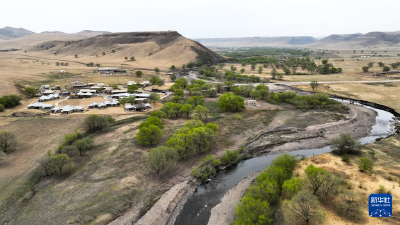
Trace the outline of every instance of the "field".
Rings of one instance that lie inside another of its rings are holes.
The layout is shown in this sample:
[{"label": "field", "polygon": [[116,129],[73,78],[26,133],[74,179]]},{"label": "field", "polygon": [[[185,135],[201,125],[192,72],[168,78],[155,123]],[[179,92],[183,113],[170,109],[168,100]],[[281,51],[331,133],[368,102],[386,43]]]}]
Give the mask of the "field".
[{"label": "field", "polygon": [[[326,84],[320,85],[316,91],[346,97],[368,101],[373,102],[384,105],[390,107],[394,109],[398,112],[400,112],[400,103],[398,100],[398,94],[400,90],[400,84],[396,83],[378,83],[374,84]],[[296,86],[296,87],[307,90],[311,90],[310,86]]]},{"label": "field", "polygon": [[[342,161],[340,156],[332,154],[323,154],[300,161],[300,165],[294,172],[295,176],[301,175],[306,167],[311,164],[317,167],[323,168],[341,177],[348,183],[347,190],[341,190],[338,192],[353,191],[355,197],[359,200],[361,205],[361,212],[356,215],[347,218],[337,211],[337,205],[341,203],[340,199],[330,200],[321,203],[322,209],[326,215],[325,221],[331,224],[351,224],[355,223],[360,224],[396,224],[400,223],[400,219],[398,215],[400,211],[399,199],[400,195],[400,187],[399,178],[400,167],[398,163],[400,155],[397,150],[400,146],[400,137],[396,135],[385,140],[382,140],[375,143],[364,146],[362,150],[363,155],[370,155],[370,151],[374,150],[376,155],[373,157],[374,165],[374,169],[372,173],[364,173],[359,171],[358,166],[358,160],[359,156],[352,156],[349,164]],[[393,198],[393,216],[389,218],[373,218],[368,215],[368,207],[363,207],[368,205],[368,196],[372,193],[379,193],[380,186],[384,186],[387,192],[391,194]]]}]

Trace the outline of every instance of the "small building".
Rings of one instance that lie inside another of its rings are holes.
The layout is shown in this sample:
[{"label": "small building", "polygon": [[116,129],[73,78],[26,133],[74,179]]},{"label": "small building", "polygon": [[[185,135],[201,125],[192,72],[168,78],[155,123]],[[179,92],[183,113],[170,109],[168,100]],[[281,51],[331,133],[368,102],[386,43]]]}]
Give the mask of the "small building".
[{"label": "small building", "polygon": [[136,111],[136,107],[131,105],[126,105],[124,106],[125,112],[127,112]]},{"label": "small building", "polygon": [[55,94],[53,93],[55,92],[50,89],[43,89],[45,90],[41,90],[41,94],[44,95],[50,95]]},{"label": "small building", "polygon": [[88,107],[90,109],[97,108],[99,103],[94,102],[94,103],[89,104]]},{"label": "small building", "polygon": [[84,83],[79,81],[75,81],[71,82],[72,89],[73,88],[82,88],[87,87],[87,84]]},{"label": "small building", "polygon": [[51,94],[47,95],[44,95],[39,97],[38,101],[41,102],[49,101],[57,99],[59,99],[59,95],[57,94]]},{"label": "small building", "polygon": [[56,113],[60,113],[61,112],[61,108],[59,107],[55,107],[51,109],[51,112],[55,114]]},{"label": "small building", "polygon": [[147,103],[142,103],[135,105],[136,111],[143,111],[147,109],[151,108],[151,105]]},{"label": "small building", "polygon": [[37,103],[30,104],[26,107],[29,109],[51,109],[52,105],[50,104],[41,103],[39,102],[35,102]]},{"label": "small building", "polygon": [[111,94],[121,94],[126,93],[129,91],[126,89],[122,89],[118,90],[113,90],[112,89]]},{"label": "small building", "polygon": [[92,93],[88,92],[79,92],[75,95],[79,98],[90,98],[94,95]]},{"label": "small building", "polygon": [[68,105],[61,108],[61,113],[64,114],[69,114],[75,112],[84,112],[84,108],[80,106],[73,107],[73,106]]},{"label": "small building", "polygon": [[250,107],[256,107],[257,105],[257,101],[255,100],[245,100],[245,106]]}]

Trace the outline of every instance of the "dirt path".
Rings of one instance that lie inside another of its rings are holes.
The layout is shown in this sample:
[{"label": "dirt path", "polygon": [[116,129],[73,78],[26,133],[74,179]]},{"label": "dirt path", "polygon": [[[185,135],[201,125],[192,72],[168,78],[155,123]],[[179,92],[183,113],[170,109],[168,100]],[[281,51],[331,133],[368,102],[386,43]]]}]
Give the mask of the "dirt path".
[{"label": "dirt path", "polygon": [[230,190],[225,194],[220,203],[211,210],[211,215],[209,220],[208,225],[216,225],[214,224],[223,225],[229,225],[233,223],[234,219],[234,210],[241,199],[254,180],[259,175],[259,171],[248,176],[242,180],[237,184]]}]

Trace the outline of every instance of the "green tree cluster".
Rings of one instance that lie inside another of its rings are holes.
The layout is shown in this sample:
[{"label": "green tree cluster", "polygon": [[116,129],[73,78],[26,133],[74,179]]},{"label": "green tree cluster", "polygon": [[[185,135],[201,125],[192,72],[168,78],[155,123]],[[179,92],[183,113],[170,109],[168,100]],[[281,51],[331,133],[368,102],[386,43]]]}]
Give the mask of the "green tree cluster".
[{"label": "green tree cluster", "polygon": [[219,97],[218,104],[220,109],[224,111],[232,111],[230,112],[236,111],[236,112],[242,109],[245,109],[244,100],[241,96],[235,95],[231,93],[225,93]]},{"label": "green tree cluster", "polygon": [[195,155],[210,151],[214,145],[217,137],[218,128],[216,124],[211,123],[205,124],[199,120],[190,120],[185,123],[184,127],[179,130],[166,142],[166,146],[169,147],[174,148],[177,152],[180,158],[183,159],[190,155]]},{"label": "green tree cluster", "polygon": [[[4,111],[4,108],[12,108],[20,104],[21,98],[19,96],[15,95],[9,95],[1,97],[0,98],[0,109],[3,108]],[[1,105],[3,106],[2,108]],[[2,111],[1,109],[0,111]]]},{"label": "green tree cluster", "polygon": [[109,126],[109,121],[107,117],[106,116],[102,116],[95,114],[93,114],[85,119],[85,124],[87,128],[90,132],[99,131],[101,131]]},{"label": "green tree cluster", "polygon": [[163,133],[162,129],[164,128],[164,124],[162,123],[161,119],[155,116],[150,116],[146,121],[142,122],[139,126],[139,131],[136,136],[136,139],[139,144],[149,146],[156,144],[160,141],[163,135]]},{"label": "green tree cluster", "polygon": [[249,224],[269,224],[273,221],[272,216],[273,213],[271,207],[276,206],[279,202],[283,183],[291,178],[292,174],[297,162],[296,158],[287,154],[284,154],[277,157],[257,178],[251,186],[236,209],[234,225]]},{"label": "green tree cluster", "polygon": [[32,87],[26,87],[24,91],[26,95],[27,95],[32,98],[36,96],[38,94],[38,90]]}]

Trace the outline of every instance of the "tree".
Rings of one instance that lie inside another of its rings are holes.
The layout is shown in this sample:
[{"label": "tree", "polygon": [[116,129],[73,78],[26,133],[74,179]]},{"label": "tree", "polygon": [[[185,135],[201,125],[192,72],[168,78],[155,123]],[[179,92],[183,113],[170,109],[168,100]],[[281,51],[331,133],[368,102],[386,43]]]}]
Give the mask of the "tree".
[{"label": "tree", "polygon": [[85,119],[85,124],[89,131],[93,132],[94,131],[100,130],[101,131],[107,127],[109,126],[109,122],[107,118],[103,116],[100,116],[96,114],[93,114]]},{"label": "tree", "polygon": [[78,55],[75,55],[75,58],[78,58]]},{"label": "tree", "polygon": [[274,67],[273,70],[271,72],[272,79],[276,79],[277,74],[278,74],[276,69]]},{"label": "tree", "polygon": [[73,163],[71,159],[68,155],[64,154],[58,154],[51,156],[51,161],[49,166],[52,173],[56,173],[58,175],[62,175],[70,171],[73,167]]},{"label": "tree", "polygon": [[285,197],[290,199],[291,198],[299,191],[302,185],[302,184],[299,178],[298,178],[293,177],[289,180],[284,181],[283,185],[282,186],[282,193]]},{"label": "tree", "polygon": [[316,195],[318,191],[319,192],[320,192],[322,196],[326,196],[329,194],[334,192],[337,184],[337,179],[330,173],[324,169],[316,167],[315,167],[311,164],[306,168],[305,172],[307,179],[307,181],[311,188],[314,195]]},{"label": "tree", "polygon": [[146,160],[147,162],[147,166],[154,172],[158,174],[167,172],[175,166],[177,162],[178,158],[178,156],[175,150],[175,149],[163,146],[158,146],[158,147],[151,149],[148,155]]},{"label": "tree", "polygon": [[135,60],[135,57],[131,56],[133,57],[130,57],[130,60],[133,61]]},{"label": "tree", "polygon": [[176,89],[174,92],[174,96],[176,96],[183,97],[184,95],[184,91],[181,89]]},{"label": "tree", "polygon": [[163,86],[165,83],[165,81],[161,79],[160,79],[155,83],[159,86]]},{"label": "tree", "polygon": [[358,197],[354,192],[350,191],[345,191],[339,195],[339,200],[338,205],[337,207],[340,213],[350,219],[355,217],[357,218],[360,214],[360,206],[363,204],[360,204]]},{"label": "tree", "polygon": [[359,161],[358,166],[361,172],[362,171],[364,172],[368,171],[372,171],[374,164],[372,160],[368,157],[360,157]]},{"label": "tree", "polygon": [[184,63],[182,66],[183,71],[184,70],[186,69],[186,65]]},{"label": "tree", "polygon": [[392,63],[391,66],[393,69],[397,69],[399,65],[399,62],[395,62],[397,63]]},{"label": "tree", "polygon": [[228,91],[230,91],[232,86],[234,85],[234,82],[232,81],[226,81],[225,80],[224,85]]},{"label": "tree", "polygon": [[243,67],[240,71],[241,74],[244,74],[245,70]]},{"label": "tree", "polygon": [[369,67],[367,66],[363,66],[365,67],[362,67],[363,72],[366,73],[369,71]]},{"label": "tree", "polygon": [[125,60],[129,59],[127,58],[129,57],[125,56]]},{"label": "tree", "polygon": [[61,149],[60,153],[65,154],[72,158],[73,157],[77,155],[78,151],[76,147],[74,146],[65,146]]},{"label": "tree", "polygon": [[291,73],[290,69],[289,69],[285,67],[283,68],[285,75],[290,75]]},{"label": "tree", "polygon": [[26,87],[25,90],[25,94],[26,94],[30,97],[32,98],[33,97],[37,94],[38,94],[38,90],[34,89],[36,88],[30,87]]},{"label": "tree", "polygon": [[293,224],[298,224],[300,220],[305,224],[321,224],[324,218],[324,214],[321,212],[319,204],[317,197],[313,195],[307,191],[300,191],[295,195],[291,201],[285,203],[284,207],[288,214],[288,223]]},{"label": "tree", "polygon": [[390,67],[386,66],[383,67],[383,72],[385,72],[390,71]]},{"label": "tree", "polygon": [[234,72],[238,69],[233,65],[231,65],[230,68],[231,71]]},{"label": "tree", "polygon": [[219,83],[215,84],[215,87],[217,91],[217,93],[221,93],[222,92],[224,88],[223,84]]},{"label": "tree", "polygon": [[149,126],[146,126],[139,129],[139,131],[136,136],[137,142],[140,144],[148,146],[153,145],[159,142],[160,141],[163,134],[162,130],[158,127],[154,125],[150,124]]},{"label": "tree", "polygon": [[143,72],[139,70],[135,72],[135,74],[137,77],[141,77],[143,74]]},{"label": "tree", "polygon": [[201,105],[197,105],[193,111],[194,115],[195,113],[195,118],[198,119],[202,119],[203,117],[207,118],[207,116],[209,113],[209,109]]},{"label": "tree", "polygon": [[52,155],[51,150],[49,150],[47,151],[45,156],[38,160],[38,163],[42,166],[44,173],[45,176],[47,176],[51,175],[51,171],[52,173],[50,166],[52,158],[51,157]]},{"label": "tree", "polygon": [[256,66],[257,65],[253,63],[252,65],[251,63],[251,70],[254,71],[255,71]]},{"label": "tree", "polygon": [[319,85],[320,84],[316,81],[312,81],[311,80],[310,85],[313,91],[317,89]]},{"label": "tree", "polygon": [[170,69],[173,70],[175,70],[176,69],[175,65],[171,65]]},{"label": "tree", "polygon": [[157,110],[152,112],[151,111],[150,116],[154,116],[159,118],[162,119],[166,118],[166,114],[162,111],[161,110]]},{"label": "tree", "polygon": [[160,96],[156,93],[152,92],[150,95],[150,99],[149,97],[151,103],[155,104],[155,103],[160,101]]},{"label": "tree", "polygon": [[92,140],[88,138],[83,138],[85,139],[81,139],[74,142],[73,145],[77,150],[78,151],[80,156],[84,155],[83,154],[83,152],[87,151],[91,146],[91,144]]},{"label": "tree", "polygon": [[104,52],[101,54],[104,56],[107,54]]},{"label": "tree", "polygon": [[258,68],[258,73],[261,74],[263,70],[263,68],[264,67],[260,66]]},{"label": "tree", "polygon": [[200,95],[201,96],[193,96],[188,99],[186,103],[192,105],[193,108],[194,106],[194,108],[200,105],[203,105],[204,101],[204,96]]},{"label": "tree", "polygon": [[4,152],[6,152],[11,149],[15,147],[17,143],[16,141],[16,137],[13,132],[2,130],[4,131],[0,131],[0,149]]},{"label": "tree", "polygon": [[331,146],[334,152],[335,151],[339,151],[340,155],[341,153],[342,155],[351,153],[353,151],[358,151],[361,144],[360,142],[355,140],[349,133],[341,133],[340,136],[331,140]]},{"label": "tree", "polygon": [[175,74],[171,74],[170,77],[170,78],[174,83],[177,77]]},{"label": "tree", "polygon": [[222,95],[221,95],[218,101],[219,108],[224,111],[238,111],[241,109],[245,109],[244,100],[245,99],[240,96],[238,96],[231,93],[226,93]]},{"label": "tree", "polygon": [[159,74],[160,73],[160,69],[157,67],[155,67],[154,72],[155,70],[156,74]]},{"label": "tree", "polygon": [[256,90],[254,90],[250,92],[250,97],[254,99],[261,99],[262,97],[260,92]]},{"label": "tree", "polygon": [[383,67],[385,64],[382,62],[378,62],[379,67]]},{"label": "tree", "polygon": [[119,88],[118,84],[111,84],[110,87],[114,89],[114,90]]},{"label": "tree", "polygon": [[127,90],[128,92],[128,93],[132,94],[136,93],[137,89],[138,91],[138,87],[135,83],[134,85],[129,85]]},{"label": "tree", "polygon": [[0,112],[3,112],[5,108],[3,104],[0,104]]},{"label": "tree", "polygon": [[147,120],[143,122],[139,125],[139,129],[143,127],[148,127],[150,125],[154,125],[161,129],[165,128],[164,127],[164,125],[161,120],[161,119],[155,116],[150,116]]},{"label": "tree", "polygon": [[157,84],[159,80],[162,80],[157,76],[152,76],[151,78],[150,76],[149,82],[153,85]]},{"label": "tree", "polygon": [[369,68],[372,68],[374,64],[373,62],[369,62],[368,65]]},{"label": "tree", "polygon": [[272,211],[268,202],[259,199],[255,199],[248,196],[244,196],[237,207],[235,214],[235,220],[233,225],[243,225],[247,224],[256,225],[263,225],[272,223]]},{"label": "tree", "polygon": [[182,114],[186,114],[187,118],[189,118],[189,116],[191,113],[193,109],[192,105],[185,103],[187,104],[184,104],[180,110],[180,111]]}]

